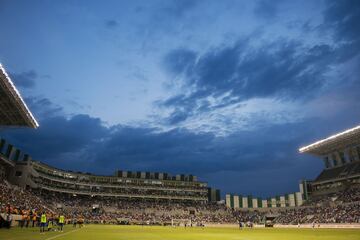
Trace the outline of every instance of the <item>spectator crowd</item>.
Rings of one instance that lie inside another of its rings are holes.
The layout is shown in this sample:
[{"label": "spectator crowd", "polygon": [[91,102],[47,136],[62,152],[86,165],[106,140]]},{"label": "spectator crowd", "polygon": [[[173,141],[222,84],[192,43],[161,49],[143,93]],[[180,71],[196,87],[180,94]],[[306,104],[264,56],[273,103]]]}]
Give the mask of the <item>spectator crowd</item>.
[{"label": "spectator crowd", "polygon": [[266,216],[273,215],[275,223],[284,224],[329,223],[360,223],[360,188],[350,188],[336,195],[331,195],[311,200],[302,207],[278,209],[246,210],[236,210],[228,208],[222,203],[214,203],[183,201],[132,199],[126,199],[94,196],[70,195],[41,190],[25,190],[10,185],[4,181],[0,186],[0,217],[3,221],[10,220],[12,215],[20,215],[19,226],[24,227],[31,227],[38,226],[40,215],[46,213],[49,222],[56,219],[59,214],[64,214],[68,223],[76,224],[81,219],[86,222],[96,223],[131,224],[157,224],[161,225],[172,224],[179,224],[202,225],[210,223],[221,224],[236,224],[240,222],[264,223]]}]

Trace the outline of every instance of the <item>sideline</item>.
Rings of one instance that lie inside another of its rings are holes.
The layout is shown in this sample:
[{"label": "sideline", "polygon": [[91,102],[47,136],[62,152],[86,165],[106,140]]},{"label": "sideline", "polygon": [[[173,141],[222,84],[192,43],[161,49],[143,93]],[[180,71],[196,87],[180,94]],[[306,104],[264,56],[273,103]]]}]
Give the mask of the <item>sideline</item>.
[{"label": "sideline", "polygon": [[49,238],[43,239],[46,240],[52,240],[57,238],[60,237],[64,236],[69,234],[80,230],[80,227],[79,229],[71,230],[73,231],[66,232],[62,234],[53,236]]}]

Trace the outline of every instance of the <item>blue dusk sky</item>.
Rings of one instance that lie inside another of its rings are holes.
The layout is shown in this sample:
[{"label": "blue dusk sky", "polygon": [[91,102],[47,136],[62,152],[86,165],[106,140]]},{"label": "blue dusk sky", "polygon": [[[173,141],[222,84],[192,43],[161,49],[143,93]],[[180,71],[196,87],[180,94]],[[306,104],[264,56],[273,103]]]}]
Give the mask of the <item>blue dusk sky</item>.
[{"label": "blue dusk sky", "polygon": [[298,153],[298,148],[335,133],[360,124],[360,0],[315,1],[251,0],[120,0],[36,1],[0,0],[0,61],[6,69],[40,124],[38,129],[11,129],[2,131],[1,135],[35,159],[59,168],[110,175],[117,169],[193,174],[213,187],[220,188],[223,194],[230,192],[264,197],[297,191],[299,179],[313,179],[321,172],[324,163],[318,158]]}]

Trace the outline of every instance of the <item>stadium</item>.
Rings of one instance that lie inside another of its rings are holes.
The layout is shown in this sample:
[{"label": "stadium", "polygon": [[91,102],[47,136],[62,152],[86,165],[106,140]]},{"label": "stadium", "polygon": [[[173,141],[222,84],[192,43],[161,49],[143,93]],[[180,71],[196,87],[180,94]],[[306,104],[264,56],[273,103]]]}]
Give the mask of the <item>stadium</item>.
[{"label": "stadium", "polygon": [[0,240],[360,240],[360,0],[120,0],[78,0],[74,1],[52,0],[0,0],[0,194]]},{"label": "stadium", "polygon": [[[316,240],[318,235],[330,239],[358,239],[360,226],[360,127],[358,126],[300,148],[298,153],[314,155],[324,162],[324,169],[315,180],[300,181],[298,192],[275,196],[264,199],[238,194],[226,194],[225,200],[221,200],[220,190],[209,187],[207,183],[199,180],[196,176],[180,174],[173,176],[169,173],[114,170],[114,175],[106,176],[62,170],[32,159],[30,155],[23,152],[4,139],[0,140],[0,169],[1,183],[0,188],[1,226],[12,230],[6,231],[0,230],[3,239],[26,239],[30,236],[35,239],[110,239],[124,237],[120,239],[219,239],[219,233],[223,239],[233,239],[238,236],[248,239],[273,239],[302,239],[303,235]],[[26,127],[35,128],[39,126],[3,67],[1,67],[1,126],[6,127]],[[42,224],[44,213],[46,217],[46,226],[49,232],[39,238],[37,227]],[[61,225],[61,215],[65,225],[65,232],[56,229]],[[329,230],[341,227],[345,230]]]}]

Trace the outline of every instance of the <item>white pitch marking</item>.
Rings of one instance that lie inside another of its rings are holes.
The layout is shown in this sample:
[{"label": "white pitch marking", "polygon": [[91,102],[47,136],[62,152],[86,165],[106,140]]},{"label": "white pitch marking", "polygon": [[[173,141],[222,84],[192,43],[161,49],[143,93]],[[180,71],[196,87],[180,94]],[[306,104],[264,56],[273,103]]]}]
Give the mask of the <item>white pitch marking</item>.
[{"label": "white pitch marking", "polygon": [[73,230],[69,232],[68,232],[58,235],[45,239],[46,240],[50,240],[55,239],[62,236],[72,233],[79,230],[80,229],[76,229],[74,230]]}]

